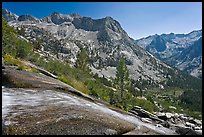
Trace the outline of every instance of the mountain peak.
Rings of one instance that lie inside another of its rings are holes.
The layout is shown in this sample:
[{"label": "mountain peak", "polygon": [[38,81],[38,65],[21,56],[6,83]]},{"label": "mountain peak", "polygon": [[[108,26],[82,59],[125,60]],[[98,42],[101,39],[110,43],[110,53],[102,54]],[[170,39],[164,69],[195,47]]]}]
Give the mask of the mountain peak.
[{"label": "mountain peak", "polygon": [[42,21],[49,23],[53,23],[58,25],[63,23],[66,22],[71,22],[75,19],[73,18],[81,18],[81,16],[80,15],[75,13],[71,14],[62,14],[58,12],[53,12],[52,14],[43,18]]},{"label": "mountain peak", "polygon": [[105,19],[111,20],[115,20],[110,16],[106,16]]},{"label": "mountain peak", "polygon": [[59,15],[60,13],[55,11],[56,12],[54,12],[50,15]]},{"label": "mountain peak", "polygon": [[15,14],[14,14],[6,9],[2,9],[2,15],[8,22],[11,21],[19,19],[17,18],[19,17]]},{"label": "mountain peak", "polygon": [[39,22],[39,19],[29,14],[24,14],[26,15],[22,15],[18,17],[18,21],[30,21]]}]

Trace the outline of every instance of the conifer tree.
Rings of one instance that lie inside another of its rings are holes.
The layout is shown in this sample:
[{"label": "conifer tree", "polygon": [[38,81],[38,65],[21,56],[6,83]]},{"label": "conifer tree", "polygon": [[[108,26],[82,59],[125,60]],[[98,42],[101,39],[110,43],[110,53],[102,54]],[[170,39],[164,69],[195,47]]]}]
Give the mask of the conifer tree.
[{"label": "conifer tree", "polygon": [[129,87],[130,82],[129,78],[129,74],[126,64],[125,66],[125,62],[124,58],[121,58],[119,61],[118,65],[116,69],[116,77],[115,81],[116,83],[116,87],[120,92],[120,102],[123,104],[125,89],[128,89]]}]

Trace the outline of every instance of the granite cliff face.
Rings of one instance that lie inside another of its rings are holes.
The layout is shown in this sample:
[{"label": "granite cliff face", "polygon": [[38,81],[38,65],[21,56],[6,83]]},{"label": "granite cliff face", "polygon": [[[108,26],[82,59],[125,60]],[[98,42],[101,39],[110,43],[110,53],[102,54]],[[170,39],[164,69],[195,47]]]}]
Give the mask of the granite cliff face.
[{"label": "granite cliff face", "polygon": [[128,36],[117,21],[110,17],[106,17],[101,19],[97,19],[95,20],[88,17],[83,17],[77,14],[61,14],[57,12],[52,13],[52,14],[41,19],[38,19],[32,16],[28,16],[24,15],[20,16],[17,20],[8,21],[8,23],[18,29],[24,29],[25,33],[23,37],[32,42],[35,42],[37,38],[42,40],[40,53],[45,56],[52,56],[53,58],[57,58],[61,60],[67,61],[74,66],[77,58],[75,57],[80,50],[80,48],[85,48],[90,59],[90,66],[89,66],[93,73],[97,73],[101,77],[103,76],[109,79],[112,77],[114,78],[116,73],[116,68],[119,58],[123,56],[130,72],[132,79],[136,80],[140,79],[145,80],[150,82],[148,83],[158,83],[166,79],[167,79],[166,74],[169,70],[173,70],[173,69],[156,58],[135,44],[133,39]]}]

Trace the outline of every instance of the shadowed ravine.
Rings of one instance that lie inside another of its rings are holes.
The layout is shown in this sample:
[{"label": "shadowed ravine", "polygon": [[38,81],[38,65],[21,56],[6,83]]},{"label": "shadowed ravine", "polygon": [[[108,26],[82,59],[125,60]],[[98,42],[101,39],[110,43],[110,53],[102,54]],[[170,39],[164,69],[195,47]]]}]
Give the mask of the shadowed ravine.
[{"label": "shadowed ravine", "polygon": [[[80,134],[84,135],[89,134],[93,135],[96,134],[100,135],[107,134],[172,134],[176,134],[175,132],[169,129],[162,127],[157,127],[151,124],[145,123],[136,117],[128,113],[120,111],[97,101],[96,100],[92,101],[83,96],[72,94],[75,92],[69,92],[63,93],[66,91],[59,92],[59,89],[51,88],[47,85],[47,89],[38,87],[38,88],[28,87],[30,88],[12,88],[4,87],[2,90],[2,118],[4,126],[4,134],[69,134]],[[21,82],[29,75],[30,80],[34,80],[35,73],[26,73],[11,69],[18,77],[13,78],[12,80],[16,79],[21,78]],[[49,80],[57,84],[53,86],[59,86],[61,82],[56,83],[58,80],[47,77],[43,75],[41,76],[44,77],[44,81],[37,80],[32,82],[36,83],[45,82]],[[9,68],[3,71],[3,75],[9,74]],[[31,82],[28,80],[23,82]],[[64,89],[67,86],[63,85]],[[9,77],[13,77],[10,74]]]}]

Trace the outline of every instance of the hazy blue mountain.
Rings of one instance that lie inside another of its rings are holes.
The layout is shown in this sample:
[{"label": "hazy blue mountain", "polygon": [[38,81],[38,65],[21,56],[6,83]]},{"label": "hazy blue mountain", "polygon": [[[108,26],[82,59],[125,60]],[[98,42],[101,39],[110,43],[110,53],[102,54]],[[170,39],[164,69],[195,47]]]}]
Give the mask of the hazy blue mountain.
[{"label": "hazy blue mountain", "polygon": [[158,58],[172,66],[185,71],[194,76],[201,78],[202,76],[202,30],[196,30],[198,31],[193,31],[187,34],[176,34],[172,33],[168,34],[157,35],[148,36],[148,37],[136,40],[135,43],[149,52]]}]

